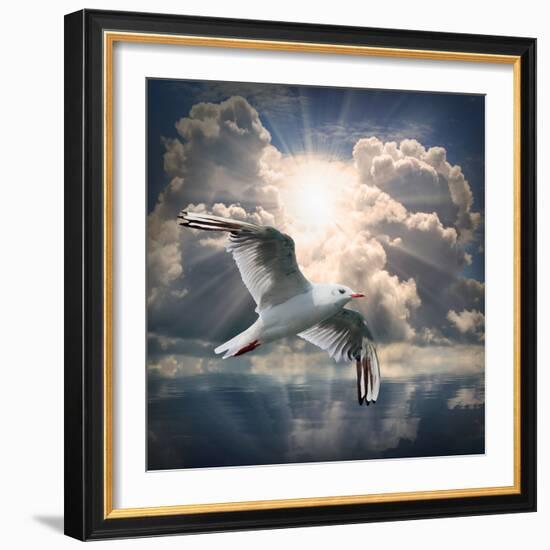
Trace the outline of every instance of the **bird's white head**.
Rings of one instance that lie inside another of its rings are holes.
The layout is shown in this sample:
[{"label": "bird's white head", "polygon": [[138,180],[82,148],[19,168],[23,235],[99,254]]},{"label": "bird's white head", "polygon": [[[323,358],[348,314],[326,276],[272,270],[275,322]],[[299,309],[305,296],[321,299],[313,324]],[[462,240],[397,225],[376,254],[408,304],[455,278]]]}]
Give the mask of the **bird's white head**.
[{"label": "bird's white head", "polygon": [[342,307],[352,299],[360,298],[364,297],[364,294],[354,291],[350,288],[344,285],[338,284],[327,284],[318,286],[322,286],[321,292],[322,296],[327,303],[332,303],[340,307]]}]

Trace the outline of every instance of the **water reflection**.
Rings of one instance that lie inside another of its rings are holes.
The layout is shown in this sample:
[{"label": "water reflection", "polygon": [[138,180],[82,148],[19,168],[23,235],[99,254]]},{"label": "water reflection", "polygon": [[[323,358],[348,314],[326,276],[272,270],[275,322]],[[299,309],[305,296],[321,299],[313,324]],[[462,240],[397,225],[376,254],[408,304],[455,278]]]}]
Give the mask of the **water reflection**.
[{"label": "water reflection", "polygon": [[172,378],[150,373],[148,379],[148,468],[152,470],[247,465],[471,454],[484,453],[484,376],[478,372],[462,376],[448,373],[384,379],[379,402],[367,408],[358,406],[354,386],[350,379],[339,377],[321,370],[307,373],[297,381],[283,381],[273,376],[247,372],[210,372]]}]

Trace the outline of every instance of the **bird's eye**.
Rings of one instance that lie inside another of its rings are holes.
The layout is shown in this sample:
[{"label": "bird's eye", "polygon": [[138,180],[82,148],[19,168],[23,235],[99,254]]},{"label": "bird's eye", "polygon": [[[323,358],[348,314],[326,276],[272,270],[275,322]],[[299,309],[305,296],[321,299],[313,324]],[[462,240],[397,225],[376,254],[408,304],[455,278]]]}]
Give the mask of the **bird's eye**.
[{"label": "bird's eye", "polygon": [[339,293],[342,294],[346,293],[345,292],[345,289],[339,289]]}]

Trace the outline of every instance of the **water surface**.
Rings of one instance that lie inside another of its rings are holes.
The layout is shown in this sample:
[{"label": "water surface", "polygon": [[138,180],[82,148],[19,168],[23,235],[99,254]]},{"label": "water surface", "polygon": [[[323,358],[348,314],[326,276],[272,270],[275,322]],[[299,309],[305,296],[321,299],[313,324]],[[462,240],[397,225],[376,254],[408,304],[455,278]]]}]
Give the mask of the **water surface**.
[{"label": "water surface", "polygon": [[392,458],[484,454],[484,377],[482,373],[471,373],[463,376],[454,374],[430,374],[384,379],[378,402],[368,407],[357,405],[355,382],[347,370],[345,378],[320,369],[307,371],[299,379],[282,380],[276,376],[246,372],[209,372],[170,378],[149,372],[148,381],[148,466],[149,470]]}]

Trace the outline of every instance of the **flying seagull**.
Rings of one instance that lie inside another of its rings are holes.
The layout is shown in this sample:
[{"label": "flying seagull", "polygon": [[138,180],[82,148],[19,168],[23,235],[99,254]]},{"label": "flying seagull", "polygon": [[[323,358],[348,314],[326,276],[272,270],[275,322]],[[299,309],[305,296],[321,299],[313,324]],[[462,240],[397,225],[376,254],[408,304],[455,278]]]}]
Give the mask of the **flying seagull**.
[{"label": "flying seagull", "polygon": [[380,385],[380,371],[378,358],[371,333],[363,316],[357,312],[343,307],[351,300],[365,296],[341,284],[312,284],[304,277],[297,264],[294,241],[291,237],[274,228],[206,214],[183,211],[178,216],[181,226],[208,231],[220,231],[230,233],[225,249],[232,254],[244,283],[257,305],[256,310],[258,318],[250,327],[215,349],[216,354],[224,353],[223,358],[235,357],[252,351],[260,346],[281,338],[296,335],[324,350],[337,362],[355,360],[357,375],[357,392],[359,405],[377,402]]}]

